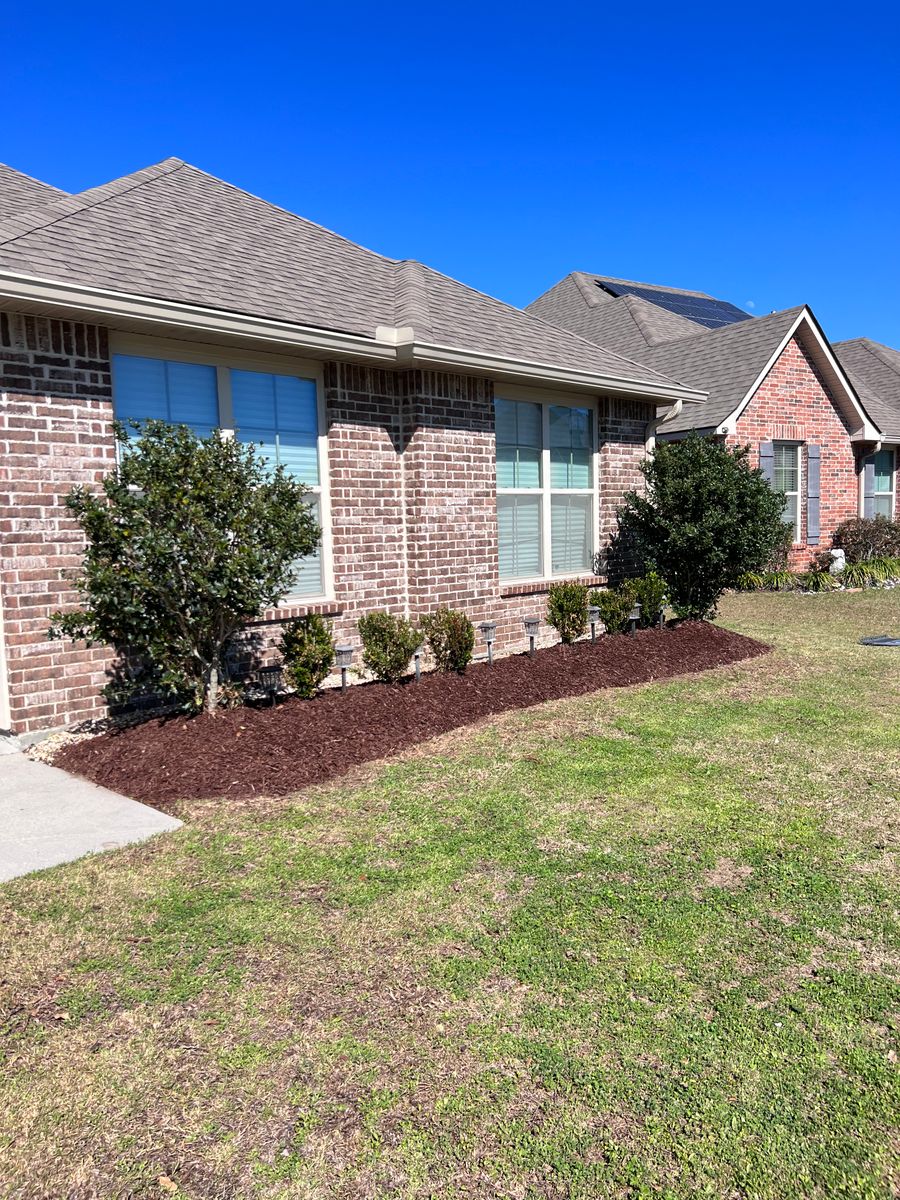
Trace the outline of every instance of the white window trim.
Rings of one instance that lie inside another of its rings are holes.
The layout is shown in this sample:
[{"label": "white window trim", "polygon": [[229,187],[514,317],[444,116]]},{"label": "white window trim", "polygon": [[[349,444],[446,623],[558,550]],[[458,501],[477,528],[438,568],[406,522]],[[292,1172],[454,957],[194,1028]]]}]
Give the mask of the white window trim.
[{"label": "white window trim", "polygon": [[[802,503],[804,474],[803,467],[803,443],[784,439],[773,440],[773,454],[776,447],[785,446],[793,449],[796,455],[797,467],[797,491],[784,491],[786,497],[796,495],[797,500],[794,530],[793,545],[803,545],[803,507]],[[773,474],[775,469],[773,464]]]},{"label": "white window trim", "polygon": [[[541,485],[537,488],[502,488],[496,484],[496,450],[495,455],[495,495],[539,496],[541,503],[541,560],[543,572],[535,576],[499,577],[500,587],[562,582],[593,574],[592,570],[552,574],[552,530],[551,505],[553,495],[588,495],[593,497],[592,510],[592,556],[597,554],[600,532],[599,507],[599,404],[595,397],[561,395],[553,391],[501,385],[495,387],[495,399],[540,404],[542,420]],[[549,428],[549,407],[554,406],[588,409],[592,415],[592,446],[591,453],[592,487],[584,489],[561,489],[552,487]]]},{"label": "white window trim", "polygon": [[323,591],[316,595],[298,595],[290,593],[281,598],[278,608],[306,607],[335,602],[335,594],[328,450],[327,417],[324,390],[324,371],[322,363],[291,355],[269,354],[241,349],[232,351],[224,347],[110,331],[110,353],[192,363],[216,368],[221,437],[234,437],[235,427],[231,395],[230,370],[234,369],[293,376],[314,380],[316,387],[318,428],[317,443],[319,482],[317,486],[307,485],[310,493],[319,499],[319,523],[322,530],[321,548]]}]

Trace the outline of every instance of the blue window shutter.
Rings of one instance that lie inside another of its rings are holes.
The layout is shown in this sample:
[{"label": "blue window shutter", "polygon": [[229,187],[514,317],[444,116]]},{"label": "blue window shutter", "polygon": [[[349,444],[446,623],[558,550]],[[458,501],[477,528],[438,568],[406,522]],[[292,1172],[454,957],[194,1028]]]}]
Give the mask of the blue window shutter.
[{"label": "blue window shutter", "polygon": [[863,465],[864,503],[863,515],[868,518],[874,517],[875,513],[875,457],[871,455],[864,459]]},{"label": "blue window shutter", "polygon": [[764,477],[771,486],[774,478],[774,447],[773,442],[769,441],[760,443],[759,453],[760,457],[760,468]]},{"label": "blue window shutter", "polygon": [[807,448],[807,544],[812,545],[818,545],[820,541],[820,469],[821,455],[819,446],[810,444]]}]

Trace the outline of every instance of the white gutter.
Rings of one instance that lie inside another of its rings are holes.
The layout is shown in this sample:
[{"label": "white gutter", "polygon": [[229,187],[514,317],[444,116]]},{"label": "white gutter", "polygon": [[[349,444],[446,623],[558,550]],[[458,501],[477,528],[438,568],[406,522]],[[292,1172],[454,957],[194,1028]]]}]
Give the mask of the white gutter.
[{"label": "white gutter", "polygon": [[683,401],[679,398],[670,409],[666,411],[662,417],[658,417],[648,422],[645,432],[645,453],[649,455],[655,450],[657,432],[662,425],[674,419],[681,413],[683,406]]},{"label": "white gutter", "polygon": [[321,357],[347,358],[397,367],[422,365],[517,379],[532,383],[555,384],[581,390],[618,392],[652,400],[700,402],[707,394],[675,384],[653,383],[482,352],[417,342],[413,328],[377,327],[374,337],[328,330],[280,320],[233,313],[223,310],[31,276],[0,268],[0,305],[20,302],[101,322],[120,320],[147,327],[163,325],[196,335],[213,334],[248,338]]},{"label": "white gutter", "polygon": [[350,355],[389,364],[397,361],[397,350],[368,337],[211,308],[28,276],[0,269],[0,301],[22,301],[64,309],[82,315],[88,314],[93,318],[124,318],[130,321],[169,325],[198,334],[205,333],[230,334],[314,352],[339,356]]},{"label": "white gutter", "polygon": [[706,399],[707,392],[689,389],[677,384],[656,384],[643,380],[634,380],[621,376],[609,376],[594,372],[555,366],[533,361],[433,344],[413,342],[400,346],[402,362],[478,372],[488,376],[513,378],[537,384],[560,384],[573,389],[595,392],[616,392],[650,400],[700,402]]}]

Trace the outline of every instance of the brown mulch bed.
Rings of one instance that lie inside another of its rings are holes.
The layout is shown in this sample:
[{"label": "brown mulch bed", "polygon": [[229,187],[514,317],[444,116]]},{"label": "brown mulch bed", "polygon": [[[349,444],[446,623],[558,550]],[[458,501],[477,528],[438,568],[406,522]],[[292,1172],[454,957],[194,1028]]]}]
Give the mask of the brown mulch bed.
[{"label": "brown mulch bed", "polygon": [[388,756],[416,743],[507,710],[524,708],[549,700],[662,679],[732,663],[765,653],[768,645],[707,623],[686,623],[675,629],[640,631],[634,638],[624,635],[541,650],[532,661],[526,654],[470,666],[464,675],[430,673],[419,681],[394,685],[368,684],[324,693],[311,701],[288,699],[273,708],[240,708],[209,717],[159,719],[67,746],[55,758],[56,765],[162,809],[180,799],[284,795],[340,775],[354,766]]}]

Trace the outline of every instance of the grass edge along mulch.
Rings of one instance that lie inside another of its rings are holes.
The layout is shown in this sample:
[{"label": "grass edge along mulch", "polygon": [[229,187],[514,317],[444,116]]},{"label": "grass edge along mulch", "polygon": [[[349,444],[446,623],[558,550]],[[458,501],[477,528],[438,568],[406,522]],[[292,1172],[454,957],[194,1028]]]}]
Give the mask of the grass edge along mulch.
[{"label": "grass edge along mulch", "polygon": [[346,692],[326,691],[312,700],[287,699],[276,707],[238,708],[218,715],[156,719],[63,748],[54,764],[110,789],[163,809],[178,801],[214,797],[241,799],[257,795],[285,795],[336,778],[356,766],[392,755],[411,746],[498,713],[601,690],[661,680],[726,665],[767,653],[771,646],[706,622],[687,622],[673,629],[639,631],[634,637],[620,635],[540,650],[532,660],[526,653],[470,666],[464,675],[431,672],[416,683],[358,685]]}]

